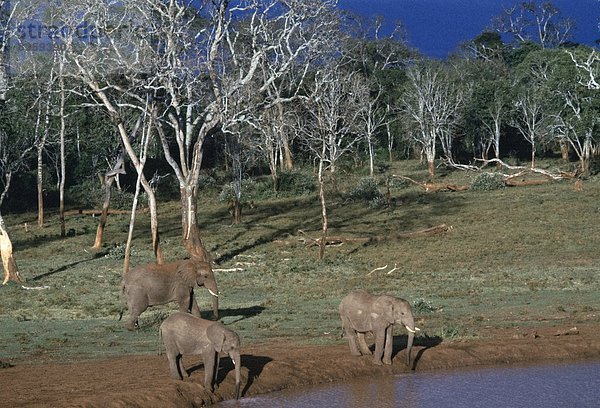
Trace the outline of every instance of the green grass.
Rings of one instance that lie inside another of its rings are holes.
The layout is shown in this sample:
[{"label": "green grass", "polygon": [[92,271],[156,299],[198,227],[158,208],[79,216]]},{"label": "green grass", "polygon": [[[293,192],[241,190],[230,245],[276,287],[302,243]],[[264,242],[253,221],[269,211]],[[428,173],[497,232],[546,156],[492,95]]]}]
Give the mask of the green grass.
[{"label": "green grass", "polygon": [[[597,224],[600,214],[600,177],[586,179],[583,192],[574,193],[573,182],[557,182],[543,185],[479,191],[425,193],[415,186],[392,187],[392,205],[383,208],[370,206],[368,202],[348,199],[347,193],[360,183],[361,176],[346,174],[338,192],[328,194],[330,235],[348,237],[390,236],[442,224],[453,226],[453,231],[436,236],[353,243],[327,248],[325,261],[317,261],[317,247],[306,247],[303,239],[320,235],[320,207],[315,194],[254,202],[255,208],[244,208],[243,224],[233,226],[225,203],[219,203],[217,190],[202,194],[199,217],[206,245],[221,269],[241,268],[216,273],[221,296],[222,320],[239,333],[244,344],[285,337],[312,344],[334,344],[342,342],[337,306],[342,297],[354,287],[394,294],[414,303],[418,322],[425,336],[439,336],[447,339],[482,336],[483,328],[572,324],[599,320],[600,284],[598,277],[600,238]],[[61,361],[126,354],[156,353],[158,325],[175,308],[175,304],[149,309],[140,318],[142,329],[134,333],[127,332],[118,318],[122,305],[120,294],[122,261],[110,253],[125,242],[129,217],[124,215],[110,216],[103,251],[91,251],[98,219],[82,215],[68,217],[67,226],[72,236],[60,238],[57,214],[49,214],[45,228],[37,229],[34,214],[5,215],[21,274],[26,280],[23,286],[42,289],[26,290],[14,282],[0,288],[0,360],[37,361]],[[177,202],[160,203],[159,218],[163,249],[170,261],[186,256],[180,241],[180,216]],[[152,262],[148,215],[138,214],[131,265]],[[425,170],[414,162],[401,162],[388,171],[425,181]],[[465,172],[447,173],[435,181],[469,184],[475,176]],[[203,311],[211,309],[205,290],[196,294]],[[367,275],[372,269],[386,265],[386,269]]]}]

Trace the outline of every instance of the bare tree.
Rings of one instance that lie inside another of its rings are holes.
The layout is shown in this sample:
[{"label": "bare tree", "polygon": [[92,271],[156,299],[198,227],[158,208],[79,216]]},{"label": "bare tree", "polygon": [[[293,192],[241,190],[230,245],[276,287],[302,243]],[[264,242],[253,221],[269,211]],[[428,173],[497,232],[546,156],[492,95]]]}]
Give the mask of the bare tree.
[{"label": "bare tree", "polygon": [[577,58],[574,53],[568,50],[564,51],[569,54],[579,73],[578,82],[589,89],[596,90],[600,89],[599,79],[600,77],[600,56],[596,49],[592,49],[585,58]]},{"label": "bare tree", "polygon": [[[196,218],[199,172],[202,161],[204,140],[246,118],[251,106],[236,109],[235,115],[225,115],[231,96],[250,86],[255,87],[258,95],[264,95],[266,90],[284,75],[305,50],[314,46],[321,33],[320,28],[329,21],[320,19],[321,14],[332,7],[332,1],[297,1],[255,0],[233,5],[226,1],[205,2],[202,13],[184,1],[136,0],[112,8],[87,1],[87,8],[94,11],[93,15],[88,11],[83,16],[107,33],[107,38],[100,43],[102,54],[88,47],[87,52],[74,53],[80,75],[109,109],[118,121],[121,106],[113,103],[108,91],[125,93],[134,100],[139,110],[140,94],[151,92],[161,98],[162,108],[156,112],[155,124],[166,158],[179,182],[181,194],[183,237],[185,245],[191,255],[207,259]],[[110,65],[111,72],[123,72],[131,85],[125,89],[106,79],[101,73],[106,71],[106,65]],[[259,78],[259,69],[266,60],[272,66],[267,77]],[[132,21],[136,24],[135,31],[126,22]],[[121,136],[123,140],[128,132],[122,131]]]},{"label": "bare tree", "polygon": [[36,182],[37,188],[37,196],[38,212],[37,223],[39,228],[43,227],[44,223],[44,154],[50,133],[50,128],[51,108],[53,100],[53,92],[56,76],[53,64],[46,64],[45,58],[31,58],[29,66],[31,70],[28,76],[33,84],[37,96],[32,109],[36,109],[34,133],[37,162]]},{"label": "bare tree", "polygon": [[322,229],[322,235],[319,244],[319,259],[323,259],[325,251],[328,229],[328,223],[325,181],[325,172],[328,171],[335,187],[336,166],[340,158],[352,149],[362,139],[363,135],[357,132],[358,128],[359,117],[363,108],[363,102],[359,91],[361,86],[358,73],[345,71],[334,63],[330,64],[317,72],[311,89],[304,120],[299,126],[303,133],[305,143],[318,162],[317,177],[321,207]]},{"label": "bare tree", "polygon": [[[20,106],[13,100],[7,96],[13,88],[9,77],[10,63],[9,59],[11,55],[10,50],[11,43],[15,38],[16,25],[14,23],[28,13],[30,7],[23,7],[19,10],[15,6],[21,4],[18,0],[12,4],[7,0],[0,0],[0,152],[0,209],[10,189],[12,177],[24,168],[35,145],[34,140],[38,127],[34,125],[35,130],[31,132],[28,126],[14,125],[23,118],[28,119],[25,112],[29,113],[29,107]],[[22,282],[21,278],[13,251],[12,242],[8,233],[3,216],[0,212],[0,255],[2,261],[4,273],[3,286],[10,281]],[[39,114],[35,123],[39,124]]]},{"label": "bare tree", "polygon": [[[99,175],[101,185],[103,192],[103,196],[102,211],[99,219],[93,248],[98,249],[102,248],[104,233],[107,222],[112,192],[112,187],[115,181],[118,181],[119,176],[126,173],[125,166],[125,152],[123,147],[119,140],[117,152],[114,157],[113,161],[109,166],[104,175]],[[138,133],[141,122],[142,116],[140,114],[131,132],[130,137],[131,144]],[[136,188],[140,185],[136,184]]]},{"label": "bare tree", "polygon": [[562,108],[553,116],[552,128],[554,137],[558,139],[561,144],[569,146],[579,159],[579,172],[583,175],[589,174],[591,158],[598,146],[598,140],[594,133],[599,122],[596,98],[597,90],[591,89],[580,83],[576,77],[572,74],[577,68],[570,65],[566,62],[567,71],[559,69],[558,64],[555,70],[555,77],[558,77],[558,82],[553,82],[553,92]]},{"label": "bare tree", "polygon": [[[24,169],[29,158],[34,148],[29,130],[23,127],[15,126],[11,123],[7,123],[5,115],[11,116],[17,114],[18,107],[11,104],[9,107],[3,106],[0,130],[0,209],[10,189],[13,175]],[[4,220],[0,212],[0,255],[2,259],[4,270],[4,278],[2,284],[6,284],[10,280],[20,282],[21,279],[12,249],[12,243],[4,223]]]},{"label": "bare tree", "polygon": [[[152,132],[153,122],[151,117],[144,115],[143,117],[141,114],[136,123],[136,128],[144,121],[144,125],[139,142],[139,162],[136,163],[136,169],[138,176],[136,181],[136,185],[134,197],[132,204],[131,216],[125,252],[123,268],[123,274],[127,273],[129,269],[129,263],[132,245],[134,227],[136,216],[136,211],[138,203],[138,199],[140,192],[140,187],[144,178],[144,174],[143,172],[148,153],[148,147],[152,137]],[[152,107],[146,110],[152,112]],[[133,132],[134,135],[138,133],[137,130]],[[160,252],[160,258],[162,258],[162,252]]]},{"label": "bare tree", "polygon": [[492,24],[497,31],[501,33],[506,33],[511,35],[520,42],[535,41],[545,48],[557,46],[566,41],[570,38],[574,27],[574,20],[562,17],[559,9],[550,2],[546,1],[539,3],[535,1],[525,1],[511,7],[504,9],[502,14],[494,19]]},{"label": "bare tree", "polygon": [[531,167],[535,168],[535,159],[537,150],[540,144],[544,143],[549,131],[550,121],[550,115],[545,105],[547,100],[543,95],[542,90],[538,87],[534,86],[523,90],[516,98],[514,102],[515,115],[512,121],[512,125],[516,128],[523,137],[531,146]]},{"label": "bare tree", "polygon": [[[304,65],[296,64],[278,81],[274,82],[266,89],[267,99],[273,101],[257,111],[256,128],[261,137],[255,145],[265,158],[269,166],[274,192],[278,189],[279,170],[292,170],[294,166],[291,145],[296,134],[293,130],[294,120],[293,108],[290,110],[290,103],[304,97],[299,93],[302,88],[312,59],[307,58],[302,61]],[[268,76],[268,72],[264,70],[263,75]]]},{"label": "bare tree", "polygon": [[[378,87],[376,93],[372,94],[367,82],[359,80],[356,87],[356,91],[363,102],[364,106],[359,112],[358,118],[359,122],[357,125],[359,130],[364,134],[364,139],[367,144],[369,159],[369,174],[372,178],[374,174],[376,135],[377,133],[384,126],[389,129],[390,118],[389,113],[389,105],[383,105],[382,100],[383,91],[381,86]],[[391,146],[388,147],[391,151]]]},{"label": "bare tree", "polygon": [[459,113],[463,102],[463,95],[449,76],[445,67],[436,62],[430,61],[424,61],[409,68],[407,73],[408,79],[407,87],[401,98],[400,111],[404,114],[409,131],[409,138],[422,150],[426,157],[429,175],[433,177],[435,173],[435,162],[438,139],[441,143],[447,160],[452,161],[452,145],[453,131],[459,117]]},{"label": "bare tree", "polygon": [[65,196],[66,174],[66,156],[65,152],[66,122],[66,114],[65,107],[66,101],[65,78],[65,58],[64,53],[57,52],[55,55],[58,60],[59,103],[59,116],[60,126],[59,135],[60,157],[59,197],[59,214],[61,229],[61,237],[66,237],[65,212]]},{"label": "bare tree", "polygon": [[491,102],[485,107],[486,116],[483,118],[483,124],[487,131],[486,136],[482,138],[483,145],[482,148],[482,152],[486,156],[482,157],[486,160],[490,147],[493,152],[495,158],[501,158],[500,149],[501,130],[507,114],[509,110],[507,103],[505,90],[497,89],[493,91]]}]

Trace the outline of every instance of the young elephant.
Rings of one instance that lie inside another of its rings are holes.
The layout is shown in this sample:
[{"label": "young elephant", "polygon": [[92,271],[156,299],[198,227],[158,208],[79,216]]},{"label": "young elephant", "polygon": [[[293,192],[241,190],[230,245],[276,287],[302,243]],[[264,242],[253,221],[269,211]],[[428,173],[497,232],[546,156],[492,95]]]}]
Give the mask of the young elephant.
[{"label": "young elephant", "polygon": [[127,300],[127,305],[130,316],[125,328],[132,331],[138,324],[138,316],[149,307],[175,301],[179,304],[179,310],[190,313],[200,317],[200,311],[194,295],[194,287],[203,286],[211,293],[214,318],[218,319],[218,290],[213,271],[209,263],[195,260],[184,260],[159,265],[151,264],[135,267],[125,274],[122,283],[122,290]]},{"label": "young elephant", "polygon": [[236,399],[239,399],[241,361],[239,336],[219,322],[215,322],[199,318],[187,313],[177,312],[164,320],[160,327],[160,335],[165,346],[172,378],[181,380],[187,375],[182,362],[182,354],[203,355],[205,379],[205,387],[212,392],[214,383],[216,379],[219,366],[219,353],[223,352],[229,355],[235,367],[235,391]]},{"label": "young elephant", "polygon": [[364,336],[365,332],[372,332],[375,338],[375,349],[373,362],[378,365],[392,363],[391,358],[393,343],[393,324],[399,323],[405,326],[409,333],[408,338],[406,363],[410,366],[410,357],[415,331],[421,330],[415,326],[411,306],[406,300],[388,295],[373,295],[363,290],[354,290],[340,302],[339,311],[342,325],[349,342],[350,350],[352,355],[368,355],[372,354],[365,341]]}]

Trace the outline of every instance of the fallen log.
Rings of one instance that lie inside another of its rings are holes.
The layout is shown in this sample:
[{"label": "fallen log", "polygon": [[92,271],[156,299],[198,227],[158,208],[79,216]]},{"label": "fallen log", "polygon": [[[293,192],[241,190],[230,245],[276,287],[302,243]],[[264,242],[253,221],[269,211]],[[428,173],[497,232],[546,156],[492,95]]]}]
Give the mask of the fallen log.
[{"label": "fallen log", "polygon": [[539,185],[546,184],[553,181],[552,179],[543,179],[523,180],[518,180],[514,178],[507,178],[504,182],[506,186],[512,187],[525,186]]},{"label": "fallen log", "polygon": [[[338,246],[347,243],[361,243],[378,242],[390,240],[398,240],[410,238],[430,236],[439,235],[453,231],[453,227],[445,224],[441,224],[436,226],[415,231],[401,233],[393,235],[366,237],[345,237],[335,236],[327,237],[326,246]],[[316,246],[320,245],[321,239],[319,238],[315,238],[308,237],[300,239],[307,247]]]},{"label": "fallen log", "polygon": [[[77,210],[71,210],[65,212],[65,216],[84,215],[98,216],[102,214],[102,210],[87,210],[79,209]],[[126,215],[131,214],[131,210],[125,210],[109,209],[108,212],[109,215]],[[138,213],[146,213],[150,210],[148,208],[144,208],[136,211]]]},{"label": "fallen log", "polygon": [[427,192],[435,192],[447,190],[450,191],[464,191],[469,189],[469,186],[446,183],[440,183],[426,182],[422,183],[415,180],[411,178],[406,176],[392,174],[392,178],[393,177],[405,180],[417,185],[422,188]]}]

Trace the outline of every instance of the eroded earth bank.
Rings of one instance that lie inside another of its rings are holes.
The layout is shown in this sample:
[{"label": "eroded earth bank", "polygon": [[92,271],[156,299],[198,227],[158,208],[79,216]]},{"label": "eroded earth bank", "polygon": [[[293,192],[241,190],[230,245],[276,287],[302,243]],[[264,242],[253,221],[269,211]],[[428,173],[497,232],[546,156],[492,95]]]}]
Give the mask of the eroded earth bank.
[{"label": "eroded earth bank", "polygon": [[[191,376],[183,382],[170,379],[165,355],[144,355],[89,361],[77,361],[61,364],[39,364],[15,361],[3,363],[0,372],[0,405],[8,407],[61,407],[74,406],[99,407],[197,407],[232,398],[234,390],[233,366],[228,358],[223,358],[218,381],[220,385],[213,395],[203,389],[203,373],[200,357],[191,356],[184,359]],[[585,360],[600,360],[600,322],[593,322],[580,326],[557,326],[534,329],[521,329],[517,328],[483,331],[478,338],[439,342],[430,338],[417,338],[413,349],[414,367],[415,371],[432,371],[449,368],[470,367],[480,365],[502,365],[526,362]],[[284,340],[248,345],[242,348],[242,395],[246,397],[291,388],[363,377],[370,377],[410,371],[403,361],[405,336],[398,335],[395,340],[394,365],[381,367],[373,365],[369,357],[354,357],[349,354],[347,345],[342,343],[334,346],[304,346]]]}]

